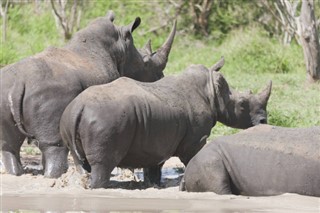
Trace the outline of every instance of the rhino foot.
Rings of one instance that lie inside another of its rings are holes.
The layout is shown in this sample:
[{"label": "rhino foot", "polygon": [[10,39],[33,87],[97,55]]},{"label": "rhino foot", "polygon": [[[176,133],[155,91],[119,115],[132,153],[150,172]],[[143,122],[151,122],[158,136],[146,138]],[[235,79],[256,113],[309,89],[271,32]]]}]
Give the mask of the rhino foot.
[{"label": "rhino foot", "polygon": [[161,177],[162,173],[161,170],[164,163],[162,163],[162,164],[146,168],[143,169],[144,173],[144,181],[151,185],[153,185],[160,186],[161,182]]},{"label": "rhino foot", "polygon": [[19,176],[23,174],[24,172],[23,168],[20,161],[20,157],[10,152],[6,151],[2,151],[2,161],[4,168],[5,172],[6,172],[13,175]]},{"label": "rhino foot", "polygon": [[67,158],[68,154],[68,150],[66,147],[60,146],[61,147],[55,146],[51,146],[42,151],[42,162],[44,169],[44,176],[50,178],[57,178],[67,171],[68,167],[68,163]]},{"label": "rhino foot", "polygon": [[99,164],[96,164],[91,167],[91,170],[92,168],[90,183],[90,188],[105,188],[112,187],[112,183],[110,186],[110,180],[111,173],[112,171],[115,166]]}]

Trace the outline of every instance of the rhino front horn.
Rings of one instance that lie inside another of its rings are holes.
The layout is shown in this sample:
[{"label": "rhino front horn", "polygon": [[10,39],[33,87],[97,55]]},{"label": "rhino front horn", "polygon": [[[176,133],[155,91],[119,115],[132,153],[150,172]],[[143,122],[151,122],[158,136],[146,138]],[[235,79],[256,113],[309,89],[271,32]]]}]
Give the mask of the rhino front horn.
[{"label": "rhino front horn", "polygon": [[162,67],[164,70],[164,68],[166,65],[171,48],[173,43],[176,31],[176,26],[177,22],[175,19],[174,24],[172,30],[169,36],[164,44],[160,47],[156,53],[156,54],[153,55],[152,60],[155,62],[156,66]]},{"label": "rhino front horn", "polygon": [[269,98],[271,93],[272,85],[272,81],[270,80],[268,85],[267,86],[259,95],[259,97],[262,103],[267,104]]}]

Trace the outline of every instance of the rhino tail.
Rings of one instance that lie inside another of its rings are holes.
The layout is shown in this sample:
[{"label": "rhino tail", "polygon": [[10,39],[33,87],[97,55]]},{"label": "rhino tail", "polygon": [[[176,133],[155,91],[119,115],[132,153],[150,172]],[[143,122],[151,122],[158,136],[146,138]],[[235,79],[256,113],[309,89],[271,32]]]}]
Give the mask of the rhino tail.
[{"label": "rhino tail", "polygon": [[26,131],[24,126],[23,123],[22,116],[23,118],[23,102],[25,94],[25,85],[26,84],[22,83],[23,84],[15,82],[14,86],[12,88],[9,92],[8,97],[9,104],[11,113],[16,124],[15,124],[21,133],[25,135],[29,139],[34,139],[34,136]]},{"label": "rhino tail", "polygon": [[91,172],[91,167],[89,164],[84,152],[79,133],[79,126],[81,122],[81,119],[83,114],[84,106],[83,106],[76,112],[75,123],[72,125],[73,127],[71,135],[72,134],[71,144],[69,144],[73,147],[69,150],[74,153],[82,167],[84,169],[88,172]]}]

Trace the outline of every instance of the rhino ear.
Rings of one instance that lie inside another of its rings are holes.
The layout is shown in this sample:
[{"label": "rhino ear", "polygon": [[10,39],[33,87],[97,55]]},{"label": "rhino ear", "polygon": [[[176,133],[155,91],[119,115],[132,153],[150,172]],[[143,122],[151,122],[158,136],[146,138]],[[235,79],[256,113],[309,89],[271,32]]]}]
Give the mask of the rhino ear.
[{"label": "rhino ear", "polygon": [[258,95],[261,102],[266,105],[270,96],[272,87],[272,82],[270,79],[269,83],[265,89]]},{"label": "rhino ear", "polygon": [[111,10],[109,10],[106,15],[106,16],[112,23],[114,21],[115,17],[115,15],[113,11]]},{"label": "rhino ear", "polygon": [[141,21],[140,17],[136,17],[135,21],[130,24],[129,27],[131,33],[140,25]]},{"label": "rhino ear", "polygon": [[223,55],[220,60],[210,68],[210,71],[219,71],[224,65],[224,61],[225,63]]}]

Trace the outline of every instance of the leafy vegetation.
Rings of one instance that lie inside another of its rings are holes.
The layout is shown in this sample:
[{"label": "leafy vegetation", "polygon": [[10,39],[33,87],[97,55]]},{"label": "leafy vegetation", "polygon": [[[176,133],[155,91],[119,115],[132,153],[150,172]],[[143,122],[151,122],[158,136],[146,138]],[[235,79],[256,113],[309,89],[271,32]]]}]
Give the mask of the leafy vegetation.
[{"label": "leafy vegetation", "polygon": [[[245,13],[245,7],[248,11],[251,7],[248,1],[243,0],[244,4],[237,4],[233,3],[216,5],[214,9],[216,13],[211,15],[209,28],[210,36],[204,37],[192,33],[190,26],[191,18],[184,15],[178,16],[178,31],[165,73],[165,75],[171,75],[178,74],[191,64],[202,64],[208,67],[212,66],[221,56],[225,57],[226,63],[222,70],[231,87],[242,92],[249,89],[256,93],[263,89],[269,80],[273,80],[273,88],[268,107],[269,117],[269,123],[273,125],[295,127],[320,125],[320,84],[309,85],[305,81],[305,67],[302,49],[299,45],[293,42],[287,46],[283,46],[276,37],[271,37],[269,32],[256,22],[257,14],[261,8]],[[57,31],[54,19],[50,10],[50,5],[42,3],[40,13],[35,13],[33,4],[15,5],[9,9],[8,30],[8,37],[6,42],[1,44],[1,52],[0,65],[4,66],[41,51],[49,46],[62,46],[64,42]],[[120,25],[126,25],[133,21],[136,16],[140,16],[142,20],[141,26],[134,33],[134,39],[137,47],[142,47],[149,38],[151,38],[153,49],[158,48],[165,40],[171,28],[171,21],[166,27],[161,27],[161,20],[166,14],[160,14],[151,10],[154,6],[154,1],[128,1],[124,4],[117,1],[88,1],[85,6],[85,10],[81,19],[80,28],[85,27],[89,21],[96,17],[105,15],[108,9],[114,10],[116,15],[115,24]],[[212,137],[234,133],[238,131],[218,123],[213,129]],[[165,2],[158,2],[161,10],[165,10]],[[159,29],[151,32],[149,30],[159,26]],[[173,14],[174,10],[167,10],[168,14]]]}]

